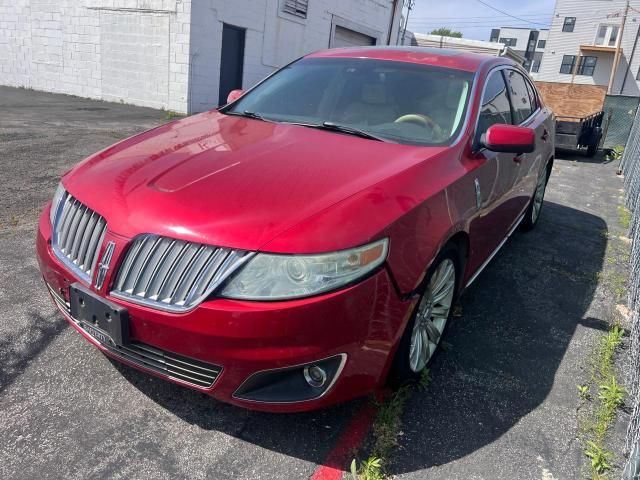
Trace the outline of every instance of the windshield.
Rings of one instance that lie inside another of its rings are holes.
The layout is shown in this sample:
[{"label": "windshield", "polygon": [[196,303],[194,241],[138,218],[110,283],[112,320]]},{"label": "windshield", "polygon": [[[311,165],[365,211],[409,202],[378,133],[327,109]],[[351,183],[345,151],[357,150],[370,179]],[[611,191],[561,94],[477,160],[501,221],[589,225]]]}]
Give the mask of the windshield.
[{"label": "windshield", "polygon": [[271,121],[303,124],[322,127],[325,122],[358,130],[388,141],[406,144],[431,146],[449,144],[457,134],[463,123],[473,78],[471,73],[451,69],[400,62],[350,58],[305,58],[286,67],[266,80],[229,107],[221,109],[222,113],[254,114]]}]

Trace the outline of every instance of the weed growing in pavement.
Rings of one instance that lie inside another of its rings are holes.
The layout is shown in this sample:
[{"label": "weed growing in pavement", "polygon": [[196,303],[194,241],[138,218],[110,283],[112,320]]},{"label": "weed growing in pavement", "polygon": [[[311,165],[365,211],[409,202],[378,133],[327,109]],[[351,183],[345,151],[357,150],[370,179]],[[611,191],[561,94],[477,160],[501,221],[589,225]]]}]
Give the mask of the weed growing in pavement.
[{"label": "weed growing in pavement", "polygon": [[610,161],[614,161],[620,159],[622,156],[624,152],[624,146],[620,145],[619,145],[610,150],[607,155],[607,159]]},{"label": "weed growing in pavement", "polygon": [[[606,472],[611,469],[611,460],[614,454],[606,450],[604,444],[606,435],[616,415],[618,408],[623,405],[626,392],[616,379],[614,362],[616,352],[622,342],[624,331],[620,326],[614,325],[605,336],[600,339],[592,364],[590,384],[597,386],[598,396],[581,428],[585,440],[584,453],[590,460],[590,477],[594,480],[601,479]],[[579,395],[583,401],[588,398],[589,384],[578,386]]]},{"label": "weed growing in pavement", "polygon": [[586,400],[590,398],[589,391],[589,385],[585,384],[586,385],[577,385],[577,390],[578,388],[579,395],[582,400]]},{"label": "weed growing in pavement", "polygon": [[421,371],[420,377],[417,383],[417,387],[421,390],[426,390],[430,384],[432,379],[430,371],[430,369],[426,368]]},{"label": "weed growing in pavement", "polygon": [[624,399],[626,394],[626,390],[622,386],[617,383],[615,376],[611,376],[608,382],[600,386],[599,397],[605,407],[607,412],[613,412],[624,403]]},{"label": "weed growing in pavement", "polygon": [[603,450],[600,446],[590,440],[587,444],[587,448],[585,451],[585,455],[590,459],[592,472],[596,474],[591,476],[594,478],[601,478],[601,475],[611,468],[610,460],[612,453]]},{"label": "weed growing in pavement", "polygon": [[372,427],[373,443],[370,456],[367,460],[359,462],[355,459],[351,463],[351,474],[354,480],[383,480],[387,478],[384,466],[393,450],[398,446],[398,438],[400,434],[401,418],[405,402],[413,389],[426,390],[431,382],[431,374],[429,369],[424,368],[415,384],[408,385],[400,388],[382,402],[377,400],[373,401],[377,410],[377,415]]},{"label": "weed growing in pavement", "polygon": [[360,464],[360,468],[358,469],[356,458],[352,460],[351,467],[351,472],[352,480],[384,480],[385,477],[382,471],[382,460],[374,456],[370,456],[369,458]]},{"label": "weed growing in pavement", "polygon": [[165,115],[165,119],[167,120],[171,120],[175,118],[179,118],[183,116],[183,115],[177,112],[171,110],[167,110]]}]

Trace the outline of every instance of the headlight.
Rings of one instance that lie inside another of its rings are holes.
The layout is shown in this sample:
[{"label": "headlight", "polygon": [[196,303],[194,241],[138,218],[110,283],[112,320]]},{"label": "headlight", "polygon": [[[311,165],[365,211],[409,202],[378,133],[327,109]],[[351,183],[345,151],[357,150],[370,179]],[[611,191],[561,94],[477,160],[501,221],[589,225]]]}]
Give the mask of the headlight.
[{"label": "headlight", "polygon": [[53,198],[50,211],[50,220],[52,225],[54,224],[60,203],[64,196],[66,192],[62,184],[63,183],[59,183]]},{"label": "headlight", "polygon": [[367,245],[347,250],[332,253],[312,255],[294,255],[258,254],[243,267],[221,292],[222,297],[249,300],[280,300],[307,297],[339,288],[361,278],[382,264],[386,259],[388,248],[388,238]]}]

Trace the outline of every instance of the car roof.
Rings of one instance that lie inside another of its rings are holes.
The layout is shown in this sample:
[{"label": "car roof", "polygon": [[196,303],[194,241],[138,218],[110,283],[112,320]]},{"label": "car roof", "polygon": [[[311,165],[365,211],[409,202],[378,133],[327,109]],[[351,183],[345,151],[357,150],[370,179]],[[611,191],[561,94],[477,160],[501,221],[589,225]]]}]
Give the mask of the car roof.
[{"label": "car roof", "polygon": [[323,50],[309,54],[305,58],[367,58],[381,60],[397,61],[451,68],[471,72],[477,71],[484,63],[515,65],[513,61],[504,57],[497,57],[492,55],[472,53],[460,50],[410,46],[374,46],[370,47],[352,47]]}]

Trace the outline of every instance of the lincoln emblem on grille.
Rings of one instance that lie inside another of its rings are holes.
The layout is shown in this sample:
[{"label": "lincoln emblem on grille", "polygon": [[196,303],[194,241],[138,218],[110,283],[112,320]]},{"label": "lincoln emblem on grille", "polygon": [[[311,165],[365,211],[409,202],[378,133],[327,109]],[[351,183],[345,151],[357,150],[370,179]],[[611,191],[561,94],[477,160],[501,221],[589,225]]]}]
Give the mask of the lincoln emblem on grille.
[{"label": "lincoln emblem on grille", "polygon": [[98,290],[102,288],[113,254],[115,246],[115,242],[109,241],[105,248],[101,261],[98,266],[95,282],[95,286]]}]

